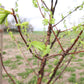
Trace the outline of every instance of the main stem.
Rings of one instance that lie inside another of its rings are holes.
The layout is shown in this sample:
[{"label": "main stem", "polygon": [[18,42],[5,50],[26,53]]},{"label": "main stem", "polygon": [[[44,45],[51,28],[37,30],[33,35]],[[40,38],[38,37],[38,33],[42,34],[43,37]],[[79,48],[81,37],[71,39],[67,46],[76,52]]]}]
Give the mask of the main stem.
[{"label": "main stem", "polygon": [[47,33],[47,38],[45,39],[47,39],[45,44],[47,45],[51,44],[50,43],[51,32],[52,24],[49,24],[48,30]]},{"label": "main stem", "polygon": [[[48,54],[44,56],[41,62],[41,66],[38,74],[39,74],[38,81],[37,79],[37,84],[41,84],[44,74],[44,70],[46,63],[46,58],[48,55]],[[52,25],[50,24],[49,24],[47,34],[47,39],[46,37],[47,40],[45,44],[46,46],[50,44],[51,31],[51,29]]]}]

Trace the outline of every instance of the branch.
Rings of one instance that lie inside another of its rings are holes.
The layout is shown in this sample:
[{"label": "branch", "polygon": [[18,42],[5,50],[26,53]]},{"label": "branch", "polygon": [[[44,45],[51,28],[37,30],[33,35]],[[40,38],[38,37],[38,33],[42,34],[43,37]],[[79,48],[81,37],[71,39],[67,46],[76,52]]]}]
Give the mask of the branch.
[{"label": "branch", "polygon": [[[57,79],[61,76],[69,64],[71,60],[73,57],[72,55],[70,58],[71,59],[69,59],[67,64],[60,74],[59,74],[53,82],[52,84],[54,84]],[[77,47],[79,46],[80,42],[79,43],[75,49],[74,51],[76,54]]]},{"label": "branch", "polygon": [[43,0],[41,0],[41,1],[48,10],[50,10]]},{"label": "branch", "polygon": [[63,32],[73,29],[71,28],[67,29],[60,32]]},{"label": "branch", "polygon": [[54,12],[53,7],[53,0],[51,0],[51,11]]},{"label": "branch", "polygon": [[52,58],[57,56],[61,56],[63,54],[53,54],[55,55],[51,55],[47,57],[47,61],[48,60]]},{"label": "branch", "polygon": [[54,25],[52,26],[54,27],[64,20],[64,19],[70,15],[78,9],[79,9],[82,4],[78,6],[72,11],[68,14],[62,19]]},{"label": "branch", "polygon": [[82,29],[74,42],[71,46],[72,47],[70,47],[64,52],[63,52],[62,56],[59,61],[54,70],[52,76],[51,75],[49,82],[48,80],[47,84],[51,84],[50,83],[54,77],[58,69],[58,68],[62,62],[65,57],[68,53],[73,47],[75,45],[83,31]]},{"label": "branch", "polygon": [[[52,48],[57,39],[56,40],[56,36],[51,44],[50,49]],[[57,38],[60,33],[60,30],[58,30],[57,34]]]},{"label": "branch", "polygon": [[38,0],[37,1],[38,7],[43,18],[45,18],[45,17],[42,12],[40,7],[39,4]]},{"label": "branch", "polygon": [[76,51],[78,52],[73,52],[67,54],[69,55],[70,54],[74,54],[83,53],[84,51]]},{"label": "branch", "polygon": [[[73,31],[73,27],[72,27],[70,28],[69,28],[65,30],[64,30],[60,32],[64,32],[72,29]],[[84,24],[75,26],[77,28],[81,26],[84,26]]]},{"label": "branch", "polygon": [[83,30],[81,30],[79,34],[73,43],[66,51],[67,52],[69,52],[74,46],[77,42],[83,32]]},{"label": "branch", "polygon": [[[29,46],[26,41],[21,32],[20,27],[21,26],[17,26],[18,28],[18,32],[19,30],[20,35],[24,42],[27,47],[29,47]],[[14,9],[12,9],[13,13],[12,15],[13,15],[16,22],[18,25],[18,21],[14,11]],[[35,55],[34,54],[30,48],[29,49],[30,53],[34,55],[34,56],[40,60],[42,60],[39,56]]]},{"label": "branch", "polygon": [[52,84],[54,84],[56,81],[63,73],[69,64],[71,60],[73,57],[74,56],[70,57],[70,58],[67,64],[62,71],[55,79]]},{"label": "branch", "polygon": [[56,0],[55,3],[54,8],[54,12],[55,10],[58,0]]},{"label": "branch", "polygon": [[[36,76],[38,76],[38,75],[35,70],[34,70],[32,66],[27,59],[27,58],[23,52],[20,46],[19,49],[21,52],[25,59],[28,63],[30,67]],[[18,43],[16,39],[14,38],[15,43],[16,41],[16,45],[18,45]]]},{"label": "branch", "polygon": [[[50,83],[54,77],[59,67],[63,60],[70,50],[71,48],[72,50],[72,48],[78,40],[80,35],[81,35],[83,31],[81,29],[81,31],[78,36],[74,42],[71,47],[64,52],[63,52],[62,56],[56,66],[54,70],[53,71],[53,72],[52,77],[51,75],[49,82],[48,80],[47,84],[51,84]],[[78,51],[77,53],[79,53]],[[82,52],[82,51],[81,50],[81,52]],[[84,51],[83,50],[83,52],[84,52]],[[71,54],[72,54],[72,53],[71,52]]]},{"label": "branch", "polygon": [[49,84],[50,84],[50,83],[53,79],[57,71],[59,66],[62,62],[65,56],[65,54],[63,54],[56,66],[53,71],[53,73],[48,82],[46,83]]},{"label": "branch", "polygon": [[62,46],[58,38],[53,29],[54,28],[51,28],[53,33],[59,44],[61,49],[62,49],[63,52],[65,52],[65,51]]},{"label": "branch", "polygon": [[2,54],[0,52],[0,57],[2,66],[4,70],[8,76],[11,80],[13,84],[16,84],[12,77],[10,76],[5,67],[3,63]]},{"label": "branch", "polygon": [[44,70],[46,63],[46,57],[49,55],[45,55],[47,56],[44,56],[42,62],[41,60],[41,65],[40,69],[38,73],[39,73],[39,76],[37,80],[37,84],[41,84],[44,74]]}]

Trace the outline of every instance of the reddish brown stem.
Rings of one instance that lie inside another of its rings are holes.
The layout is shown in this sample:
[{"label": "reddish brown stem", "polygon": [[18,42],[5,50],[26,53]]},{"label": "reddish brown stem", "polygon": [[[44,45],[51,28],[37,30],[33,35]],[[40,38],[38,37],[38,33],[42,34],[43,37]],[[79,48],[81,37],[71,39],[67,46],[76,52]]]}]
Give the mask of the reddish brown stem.
[{"label": "reddish brown stem", "polygon": [[50,23],[48,28],[47,35],[47,39],[46,37],[47,40],[45,44],[48,45],[50,44],[50,40],[51,34],[51,29],[52,25]]},{"label": "reddish brown stem", "polygon": [[8,76],[11,80],[13,84],[16,84],[12,77],[10,76],[5,67],[3,63],[2,56],[0,52],[0,57],[2,66],[4,70]]},{"label": "reddish brown stem", "polygon": [[[27,47],[29,47],[29,45],[27,45],[27,43],[21,32],[20,27],[21,26],[17,26],[18,28],[18,32],[19,30],[20,35]],[[18,25],[18,21],[14,11],[14,9],[12,9],[13,13],[11,14],[13,15],[16,22]],[[34,54],[30,48],[29,49],[30,53],[31,53],[37,58],[40,60],[42,60],[39,56],[35,55]]]},{"label": "reddish brown stem", "polygon": [[37,1],[38,7],[43,18],[45,18],[45,17],[42,12],[40,7],[39,4],[38,0]]},{"label": "reddish brown stem", "polygon": [[61,49],[62,49],[63,52],[65,52],[65,51],[62,46],[57,36],[51,27],[53,33],[59,44]]},{"label": "reddish brown stem", "polygon": [[80,37],[83,32],[83,30],[81,30],[79,34],[72,45],[65,51],[68,52],[74,47],[74,46]]},{"label": "reddish brown stem", "polygon": [[41,1],[48,10],[50,10],[46,4],[43,0],[41,0]]},{"label": "reddish brown stem", "polygon": [[67,64],[62,71],[55,79],[52,84],[54,84],[57,79],[61,76],[69,64],[71,60],[73,57],[69,57],[71,58],[69,59]]},{"label": "reddish brown stem", "polygon": [[[55,37],[52,43],[51,42],[50,50],[52,48],[57,39],[56,38],[56,37]],[[60,32],[60,30],[59,29],[56,36],[59,37],[58,36]]]},{"label": "reddish brown stem", "polygon": [[44,56],[43,59],[41,63],[41,67],[39,72],[39,76],[37,82],[37,84],[41,84],[43,76],[44,76],[44,68],[46,64],[46,58]]},{"label": "reddish brown stem", "polygon": [[56,0],[55,3],[54,8],[54,12],[55,10],[58,0]]},{"label": "reddish brown stem", "polygon": [[78,40],[80,36],[83,32],[83,30],[81,30],[79,34],[72,45],[64,52],[58,63],[55,68],[53,73],[50,79],[47,83],[47,84],[51,84],[50,83],[54,77],[56,72],[57,72],[59,66],[62,62],[64,58],[73,47],[76,43]]},{"label": "reddish brown stem", "polygon": [[[28,62],[27,58],[23,52],[20,46],[20,49],[19,49],[24,57],[25,59],[28,63],[35,75],[38,76],[38,75],[34,69],[33,68],[29,61]],[[14,39],[16,43],[17,46],[18,44],[18,43],[16,39],[14,37]]]},{"label": "reddish brown stem", "polygon": [[54,54],[49,56],[48,55],[47,60],[48,60],[57,56],[61,56],[63,54]]},{"label": "reddish brown stem", "polygon": [[84,51],[78,51],[76,52],[68,53],[68,56],[70,54],[74,54],[83,53]]},{"label": "reddish brown stem", "polygon": [[51,84],[50,83],[54,77],[56,72],[57,72],[59,66],[62,62],[64,58],[65,54],[61,57],[61,58],[57,65],[56,66],[54,70],[52,75],[47,83],[47,84]]},{"label": "reddish brown stem", "polygon": [[70,11],[72,12],[68,14],[62,19],[57,23],[54,25],[52,26],[54,27],[60,23],[67,17],[77,10],[77,9],[81,7],[79,6],[78,6],[72,11]]}]

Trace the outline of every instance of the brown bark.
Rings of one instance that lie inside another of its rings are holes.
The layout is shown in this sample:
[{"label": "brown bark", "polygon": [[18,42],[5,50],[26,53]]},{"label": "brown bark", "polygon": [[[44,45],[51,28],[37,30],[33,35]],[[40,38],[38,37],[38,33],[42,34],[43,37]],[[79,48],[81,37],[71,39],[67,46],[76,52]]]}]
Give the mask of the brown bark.
[{"label": "brown bark", "polygon": [[49,45],[50,43],[51,31],[52,26],[53,25],[49,24],[47,34],[46,43],[44,44]]},{"label": "brown bark", "polygon": [[46,64],[46,58],[44,57],[41,63],[41,67],[39,72],[39,76],[37,82],[37,84],[41,84],[43,76],[44,76],[44,68]]}]

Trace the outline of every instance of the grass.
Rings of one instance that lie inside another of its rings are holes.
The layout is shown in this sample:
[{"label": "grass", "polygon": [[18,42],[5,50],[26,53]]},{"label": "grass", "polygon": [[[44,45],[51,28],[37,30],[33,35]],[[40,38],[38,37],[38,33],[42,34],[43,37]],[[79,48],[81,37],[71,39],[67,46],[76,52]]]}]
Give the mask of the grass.
[{"label": "grass", "polygon": [[17,65],[13,63],[13,65],[12,63],[9,67],[12,69],[16,69],[17,67]]},{"label": "grass", "polygon": [[10,59],[7,60],[3,62],[5,66],[10,67],[10,69],[16,69],[17,68],[17,64],[20,65],[24,63],[19,60],[24,59],[22,57],[17,55],[17,57],[16,55],[17,60],[13,61]]},{"label": "grass", "polygon": [[80,75],[84,75],[84,72],[81,72]]},{"label": "grass", "polygon": [[76,83],[76,75],[77,74],[73,73],[72,72],[71,77],[68,78],[68,81],[74,83]]},{"label": "grass", "polygon": [[78,60],[74,60],[77,62],[83,61],[83,59],[76,59]]},{"label": "grass", "polygon": [[3,55],[7,54],[4,50],[3,52]]},{"label": "grass", "polygon": [[19,62],[16,64],[20,65],[24,63],[23,62]]},{"label": "grass", "polygon": [[84,63],[80,63],[80,66],[83,67],[84,67]]},{"label": "grass", "polygon": [[80,81],[84,81],[84,77],[80,77]]},{"label": "grass", "polygon": [[65,71],[71,72],[75,72],[75,68],[73,67],[67,67]]},{"label": "grass", "polygon": [[84,68],[80,66],[74,66],[74,68],[80,70]]},{"label": "grass", "polygon": [[31,72],[32,74],[32,70],[30,69],[26,69],[26,71],[24,72],[18,73],[18,76],[20,76],[24,79],[28,77]]},{"label": "grass", "polygon": [[3,62],[6,67],[8,65],[13,62],[9,59]]},{"label": "grass", "polygon": [[16,44],[14,42],[10,41],[9,44],[4,46],[5,49],[11,48],[15,48],[16,46]]},{"label": "grass", "polygon": [[77,83],[78,84],[84,84],[84,77],[80,77]]},{"label": "grass", "polygon": [[20,55],[16,55],[16,59],[18,60],[22,60],[23,59]]},{"label": "grass", "polygon": [[80,53],[79,56],[82,57],[84,56],[84,53]]}]

